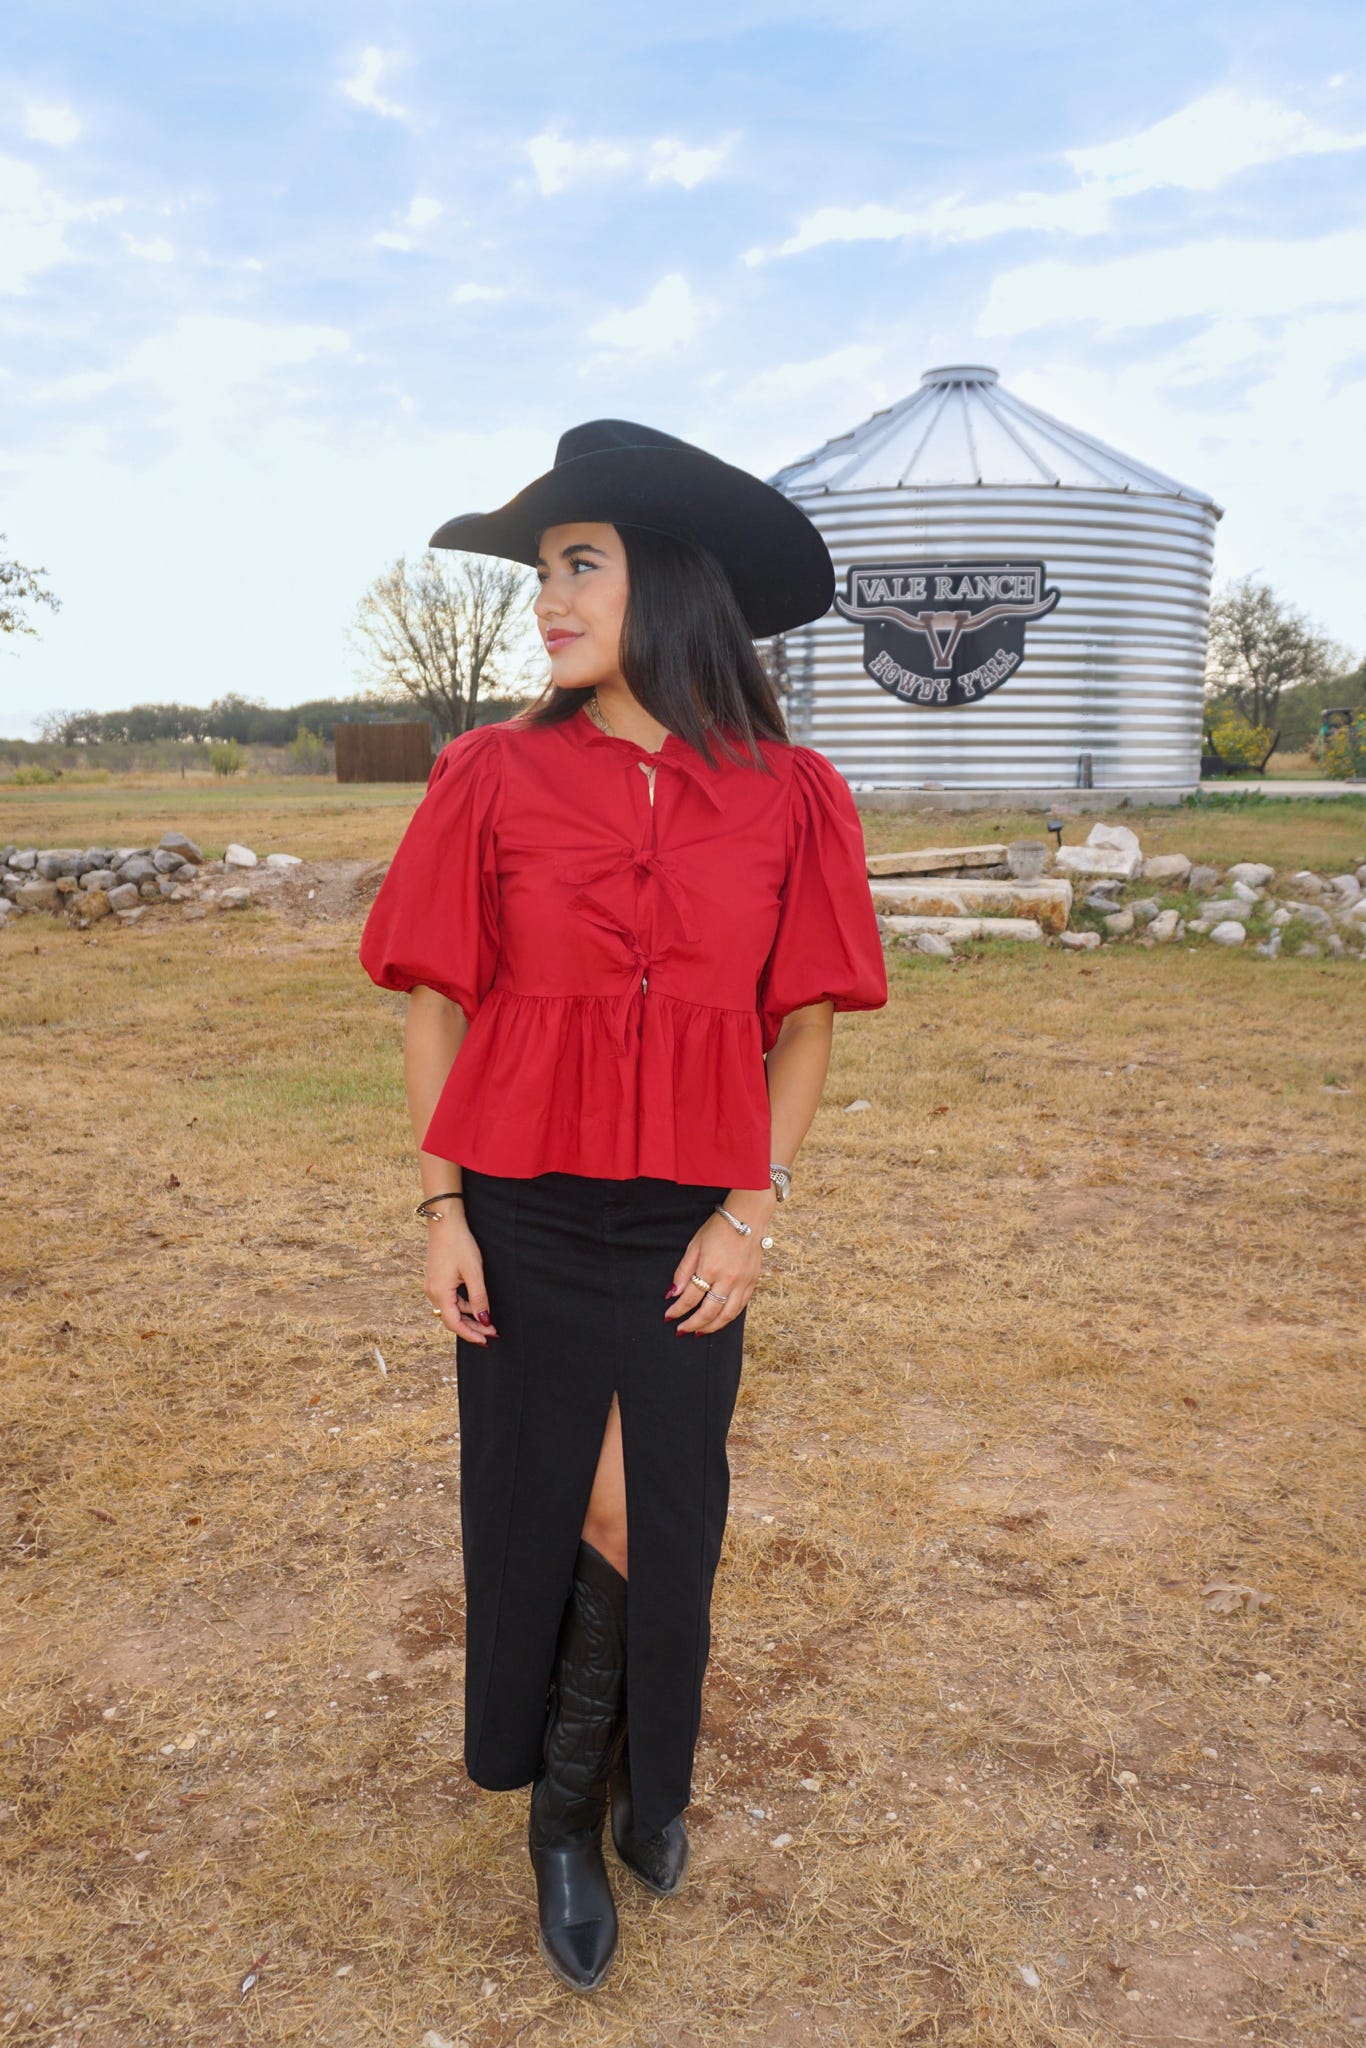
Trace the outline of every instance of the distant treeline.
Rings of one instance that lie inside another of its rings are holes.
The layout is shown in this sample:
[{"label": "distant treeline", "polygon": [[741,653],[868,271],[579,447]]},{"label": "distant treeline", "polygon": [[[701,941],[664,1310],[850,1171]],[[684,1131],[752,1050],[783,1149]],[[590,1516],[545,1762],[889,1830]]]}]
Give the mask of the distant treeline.
[{"label": "distant treeline", "polygon": [[[39,722],[42,740],[56,745],[144,744],[166,741],[194,744],[233,740],[242,745],[285,746],[293,742],[302,728],[331,743],[335,723],[387,720],[423,721],[422,711],[401,703],[376,703],[373,698],[314,699],[290,707],[273,707],[231,693],[205,707],[166,702],[136,705],[120,710],[51,713]],[[478,723],[509,717],[519,706],[492,698],[478,709]],[[446,737],[432,722],[434,742],[438,744]]]},{"label": "distant treeline", "polygon": [[1283,690],[1280,696],[1274,722],[1280,732],[1279,752],[1301,752],[1318,738],[1321,718],[1325,709],[1343,707],[1366,708],[1366,664],[1349,673]]}]

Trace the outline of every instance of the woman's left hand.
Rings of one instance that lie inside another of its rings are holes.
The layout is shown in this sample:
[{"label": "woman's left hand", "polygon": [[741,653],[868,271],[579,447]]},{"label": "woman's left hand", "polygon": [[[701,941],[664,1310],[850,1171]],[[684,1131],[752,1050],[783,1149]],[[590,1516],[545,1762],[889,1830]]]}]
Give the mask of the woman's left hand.
[{"label": "woman's left hand", "polygon": [[[742,1235],[723,1217],[714,1214],[692,1237],[672,1276],[676,1294],[665,1312],[666,1320],[673,1321],[680,1332],[703,1334],[722,1328],[743,1310],[753,1292],[762,1269],[761,1228],[752,1225],[750,1235]],[[692,1276],[701,1275],[715,1292],[705,1292]]]}]

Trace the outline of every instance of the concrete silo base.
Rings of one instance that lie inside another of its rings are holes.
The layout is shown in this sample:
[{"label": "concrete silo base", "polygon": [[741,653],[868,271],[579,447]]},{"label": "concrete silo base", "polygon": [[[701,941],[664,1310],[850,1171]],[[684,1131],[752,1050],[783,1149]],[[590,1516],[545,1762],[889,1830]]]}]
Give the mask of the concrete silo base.
[{"label": "concrete silo base", "polygon": [[1075,814],[1164,805],[1176,806],[1201,785],[1173,786],[1047,790],[1035,788],[1004,789],[996,786],[979,789],[932,790],[918,787],[865,790],[851,784],[856,806],[861,811],[894,813],[925,812],[963,812],[994,808]]}]

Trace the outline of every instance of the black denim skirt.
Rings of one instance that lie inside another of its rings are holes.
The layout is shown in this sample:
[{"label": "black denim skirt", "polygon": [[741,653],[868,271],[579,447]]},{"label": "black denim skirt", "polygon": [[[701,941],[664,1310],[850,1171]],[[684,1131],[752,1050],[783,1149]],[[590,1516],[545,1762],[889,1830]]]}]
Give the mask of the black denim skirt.
[{"label": "black denim skirt", "polygon": [[553,1172],[522,1179],[492,1175],[464,1167],[465,1215],[481,1253],[496,1337],[481,1345],[457,1338],[463,1564],[466,1598],[464,1765],[475,1783],[496,1791],[530,1784],[538,1768],[558,1633],[614,1391],[620,1407],[628,1525],[627,1700],[634,1823],[643,1834],[658,1830],[688,1805],[710,1640],[710,1604],[729,1502],[727,1438],[739,1388],[745,1310],[711,1335],[680,1335],[664,1317],[666,1290],[687,1244],[729,1188],[646,1178],[622,1181]]}]

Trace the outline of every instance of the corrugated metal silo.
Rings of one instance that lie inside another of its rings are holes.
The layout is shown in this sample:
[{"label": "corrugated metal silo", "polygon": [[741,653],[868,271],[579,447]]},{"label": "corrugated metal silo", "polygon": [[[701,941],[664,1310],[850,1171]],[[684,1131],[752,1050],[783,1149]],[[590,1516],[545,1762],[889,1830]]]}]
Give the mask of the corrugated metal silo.
[{"label": "corrugated metal silo", "polygon": [[802,505],[826,538],[840,578],[836,605],[823,619],[786,637],[780,651],[792,738],[820,748],[854,785],[893,789],[940,783],[947,789],[1188,789],[1199,781],[1204,666],[1215,524],[1222,512],[1212,500],[1011,396],[985,366],[953,366],[927,371],[916,393],[778,472],[769,481]]}]

